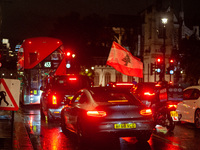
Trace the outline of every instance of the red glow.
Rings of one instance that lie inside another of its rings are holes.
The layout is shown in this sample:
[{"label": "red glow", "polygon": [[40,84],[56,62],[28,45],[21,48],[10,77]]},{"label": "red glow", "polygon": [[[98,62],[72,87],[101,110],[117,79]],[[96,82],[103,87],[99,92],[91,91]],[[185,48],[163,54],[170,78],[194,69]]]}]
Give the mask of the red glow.
[{"label": "red glow", "polygon": [[126,85],[133,85],[133,83],[116,83],[116,85],[121,85],[119,86],[123,85],[121,86]]},{"label": "red glow", "polygon": [[161,62],[161,59],[159,58],[158,57],[157,62]]},{"label": "red glow", "polygon": [[144,91],[144,95],[152,96],[156,94],[155,93],[145,92]]},{"label": "red glow", "polygon": [[52,104],[56,105],[57,103],[57,98],[54,94],[52,97]]},{"label": "red glow", "polygon": [[78,79],[75,77],[71,78],[68,79],[71,81],[76,81]]},{"label": "red glow", "polygon": [[170,63],[173,63],[175,61],[172,59],[170,59]]},{"label": "red glow", "polygon": [[172,104],[168,105],[169,110],[171,108],[177,108],[177,105],[173,104]]},{"label": "red glow", "polygon": [[105,117],[107,115],[105,111],[87,111],[87,115],[89,116],[96,117]]},{"label": "red glow", "polygon": [[30,41],[27,43],[32,44],[32,42]]},{"label": "red glow", "polygon": [[148,115],[152,115],[152,110],[150,109],[142,109],[140,112],[140,114],[145,116]]},{"label": "red glow", "polygon": [[66,55],[69,56],[72,54],[69,52],[68,51]]},{"label": "red glow", "polygon": [[59,40],[58,42],[57,40],[57,44],[60,44]]}]

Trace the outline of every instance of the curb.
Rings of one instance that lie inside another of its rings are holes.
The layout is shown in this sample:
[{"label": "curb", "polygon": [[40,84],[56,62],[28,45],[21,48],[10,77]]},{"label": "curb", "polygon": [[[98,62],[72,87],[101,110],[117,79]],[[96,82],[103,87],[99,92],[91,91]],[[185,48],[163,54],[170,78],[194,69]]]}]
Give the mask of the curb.
[{"label": "curb", "polygon": [[16,113],[15,111],[14,120],[14,132],[13,145],[13,149],[16,150],[34,150],[33,146],[32,145],[31,141],[25,126],[23,122],[23,119],[20,113],[17,111]]}]

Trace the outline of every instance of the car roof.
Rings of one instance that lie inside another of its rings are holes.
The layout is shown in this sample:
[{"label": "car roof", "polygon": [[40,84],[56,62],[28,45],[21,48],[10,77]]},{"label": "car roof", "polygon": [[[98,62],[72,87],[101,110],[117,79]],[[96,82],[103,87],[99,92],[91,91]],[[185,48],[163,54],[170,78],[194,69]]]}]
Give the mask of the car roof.
[{"label": "car roof", "polygon": [[200,90],[200,85],[195,85],[197,86],[190,86],[184,89],[184,90],[191,89],[196,89]]},{"label": "car roof", "polygon": [[130,93],[129,90],[122,90],[121,88],[117,88],[103,87],[90,87],[88,88],[84,88],[89,91],[100,92],[119,92],[122,93],[120,92]]}]

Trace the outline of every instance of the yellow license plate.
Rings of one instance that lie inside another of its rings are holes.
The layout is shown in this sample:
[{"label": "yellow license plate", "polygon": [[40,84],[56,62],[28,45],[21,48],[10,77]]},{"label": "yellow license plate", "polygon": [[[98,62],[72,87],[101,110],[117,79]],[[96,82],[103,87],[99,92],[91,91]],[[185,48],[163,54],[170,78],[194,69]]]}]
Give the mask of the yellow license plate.
[{"label": "yellow license plate", "polygon": [[136,124],[134,123],[125,123],[121,124],[114,124],[114,128],[117,129],[125,129],[136,128]]},{"label": "yellow license plate", "polygon": [[178,112],[176,111],[170,111],[171,118],[172,117],[178,117]]}]

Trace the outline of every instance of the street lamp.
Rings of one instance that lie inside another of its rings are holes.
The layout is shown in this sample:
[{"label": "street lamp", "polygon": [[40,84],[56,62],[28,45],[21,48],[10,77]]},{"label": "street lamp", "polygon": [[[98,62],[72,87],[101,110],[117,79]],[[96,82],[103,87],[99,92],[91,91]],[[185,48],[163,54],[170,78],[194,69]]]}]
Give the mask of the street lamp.
[{"label": "street lamp", "polygon": [[165,41],[166,39],[166,25],[168,21],[168,20],[169,19],[165,18],[160,19],[162,20],[163,26],[163,52],[162,50],[163,54],[163,65],[162,74],[161,81],[165,81],[165,59],[166,45]]}]

